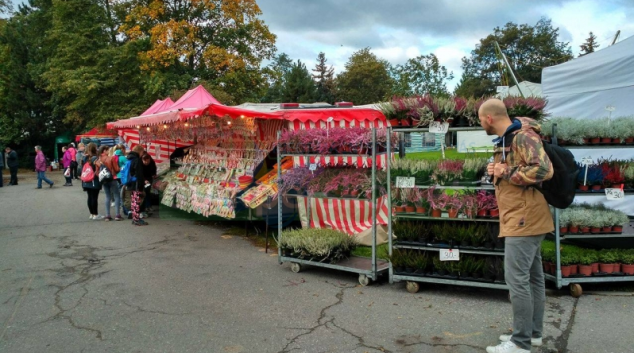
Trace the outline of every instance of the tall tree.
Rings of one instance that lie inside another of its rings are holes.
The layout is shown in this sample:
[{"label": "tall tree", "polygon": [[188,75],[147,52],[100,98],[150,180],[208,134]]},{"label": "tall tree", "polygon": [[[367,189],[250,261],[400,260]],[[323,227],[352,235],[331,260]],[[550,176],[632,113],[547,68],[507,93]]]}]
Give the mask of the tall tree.
[{"label": "tall tree", "polygon": [[272,59],[271,63],[265,68],[262,71],[266,78],[267,84],[267,90],[265,96],[260,100],[265,103],[282,102],[282,91],[286,84],[285,79],[292,68],[293,62],[289,56],[285,53],[280,53]]},{"label": "tall tree", "polygon": [[10,13],[12,10],[12,5],[10,0],[0,0],[0,14],[6,13]]},{"label": "tall tree", "polygon": [[275,37],[260,18],[261,11],[254,0],[131,0],[123,3],[120,11],[127,14],[120,31],[135,41],[146,41],[150,46],[139,54],[143,69],[152,73],[172,67],[182,67],[193,79],[211,82],[225,90],[239,101],[258,98],[263,95],[265,86],[260,69],[262,60],[271,58],[274,52]]},{"label": "tall tree", "polygon": [[335,91],[334,72],[334,68],[327,65],[327,60],[324,53],[320,52],[317,58],[317,63],[315,67],[312,71],[313,72],[312,77],[316,85],[316,101],[323,102],[334,103]]},{"label": "tall tree", "polygon": [[589,32],[589,36],[586,40],[581,46],[580,44],[581,52],[579,53],[579,57],[580,57],[593,52],[600,47],[600,44],[596,42],[597,38],[595,34],[594,36],[593,31]]},{"label": "tall tree", "polygon": [[336,79],[337,85],[337,100],[341,100],[350,101],[357,105],[367,104],[379,102],[387,98],[391,90],[393,81],[388,71],[390,66],[386,60],[380,59],[366,47],[352,54],[345,66],[345,71],[338,75]]},{"label": "tall tree", "polygon": [[509,85],[506,68],[500,64],[494,42],[497,41],[508,60],[510,65],[520,80],[525,80],[540,83],[542,68],[565,62],[573,58],[569,43],[559,41],[559,28],[553,28],[549,19],[541,18],[534,27],[527,24],[518,25],[509,21],[503,28],[496,27],[493,33],[480,41],[469,57],[463,58],[462,63],[465,78],[462,82],[469,85],[459,85],[456,89],[457,94],[465,96],[477,96],[493,94],[497,85]]},{"label": "tall tree", "polygon": [[315,86],[311,76],[306,67],[299,59],[297,62],[293,64],[289,72],[287,72],[284,79],[285,85],[283,88],[281,97],[283,102],[311,103],[315,101]]},{"label": "tall tree", "polygon": [[395,86],[394,93],[400,95],[422,94],[443,95],[448,95],[449,93],[446,86],[446,82],[453,79],[453,73],[448,71],[445,66],[441,65],[436,55],[432,54],[424,55],[409,59],[404,65],[398,65],[394,68],[395,78]]}]

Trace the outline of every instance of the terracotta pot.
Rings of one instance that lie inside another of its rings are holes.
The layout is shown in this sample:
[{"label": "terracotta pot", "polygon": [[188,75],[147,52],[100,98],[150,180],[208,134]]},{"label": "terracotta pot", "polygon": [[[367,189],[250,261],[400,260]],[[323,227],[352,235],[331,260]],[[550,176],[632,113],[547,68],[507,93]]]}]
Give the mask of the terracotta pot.
[{"label": "terracotta pot", "polygon": [[622,233],[623,229],[623,227],[621,226],[613,226],[612,229],[613,233],[614,232]]},{"label": "terracotta pot", "polygon": [[600,233],[602,229],[598,227],[591,227],[590,230],[591,233],[596,234]]},{"label": "terracotta pot", "polygon": [[611,138],[601,138],[601,143],[606,144],[611,144],[612,140]]},{"label": "terracotta pot", "polygon": [[560,234],[564,234],[568,233],[568,227],[560,227]]},{"label": "terracotta pot", "polygon": [[588,191],[589,189],[589,185],[579,185],[579,190],[582,191]]},{"label": "terracotta pot", "polygon": [[399,125],[399,120],[395,119],[391,119],[389,120],[390,126],[399,126],[400,124]]},{"label": "terracotta pot", "polygon": [[571,269],[571,273],[569,274],[574,275],[578,274],[578,265],[576,264],[574,265],[570,265]]},{"label": "terracotta pot", "polygon": [[402,127],[403,126],[409,126],[411,125],[409,120],[408,119],[404,119],[400,121]]},{"label": "terracotta pot", "polygon": [[571,266],[561,266],[561,269],[562,277],[569,277],[571,273]]},{"label": "terracotta pot", "polygon": [[614,269],[614,264],[605,264],[601,263],[600,262],[599,267],[600,272],[607,273],[612,273]]},{"label": "terracotta pot", "polygon": [[602,186],[600,185],[592,185],[591,189],[595,191],[601,190],[602,188]]},{"label": "terracotta pot", "polygon": [[487,210],[483,209],[482,210],[478,210],[477,212],[477,216],[480,217],[486,217],[488,212]]},{"label": "terracotta pot", "polygon": [[427,211],[426,208],[425,208],[421,206],[417,206],[416,209],[416,213],[424,214]]},{"label": "terracotta pot", "polygon": [[355,197],[359,195],[359,191],[357,190],[352,190],[350,193],[350,195]]},{"label": "terracotta pot", "polygon": [[581,233],[590,233],[590,228],[588,227],[584,227],[580,229]]},{"label": "terracotta pot", "polygon": [[415,206],[406,206],[405,208],[405,212],[410,213],[414,213],[416,210]]},{"label": "terracotta pot", "polygon": [[615,263],[613,268],[613,272],[621,272],[621,264],[619,263]]},{"label": "terracotta pot", "polygon": [[601,141],[601,139],[597,137],[593,138],[591,138],[590,141],[591,144],[599,144]]},{"label": "terracotta pot", "polygon": [[394,208],[396,213],[401,213],[405,212],[405,207],[403,206],[397,206],[395,207]]},{"label": "terracotta pot", "polygon": [[612,227],[603,227],[602,230],[603,233],[610,233],[612,231]]},{"label": "terracotta pot", "polygon": [[490,216],[495,218],[498,217],[499,217],[499,209],[493,209],[489,211]]},{"label": "terracotta pot", "polygon": [[575,234],[579,232],[579,227],[577,226],[569,226],[568,231],[570,233],[571,233]]},{"label": "terracotta pot", "polygon": [[592,272],[593,273],[591,265],[579,265],[579,274],[586,276],[591,276]]},{"label": "terracotta pot", "polygon": [[612,187],[613,188],[620,189],[622,186],[622,184],[612,184],[611,188]]},{"label": "terracotta pot", "polygon": [[613,138],[612,140],[612,144],[621,144],[622,140],[621,138]]},{"label": "terracotta pot", "polygon": [[442,213],[442,210],[437,209],[433,209],[432,212],[432,217],[441,217]]},{"label": "terracotta pot", "polygon": [[586,145],[590,144],[590,138],[583,138],[583,144]]},{"label": "terracotta pot", "polygon": [[550,271],[550,263],[548,262],[543,262],[543,265],[544,273],[549,273]]},{"label": "terracotta pot", "polygon": [[634,275],[634,264],[622,264],[621,268],[621,272],[622,272],[627,275]]},{"label": "terracotta pot", "polygon": [[448,210],[449,219],[450,218],[457,218],[458,216],[458,210],[454,209],[452,209]]},{"label": "terracotta pot", "polygon": [[628,137],[630,138],[626,138],[625,141],[627,144],[631,144],[634,143],[634,137]]},{"label": "terracotta pot", "polygon": [[595,273],[599,272],[599,263],[593,263],[590,265],[592,269],[592,273]]}]

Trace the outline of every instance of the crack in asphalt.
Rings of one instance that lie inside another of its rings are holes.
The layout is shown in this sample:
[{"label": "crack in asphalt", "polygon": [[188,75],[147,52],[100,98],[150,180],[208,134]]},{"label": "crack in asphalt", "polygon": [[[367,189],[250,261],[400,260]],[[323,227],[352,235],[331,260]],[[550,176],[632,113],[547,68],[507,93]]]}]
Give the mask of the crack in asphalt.
[{"label": "crack in asphalt", "polygon": [[562,334],[554,341],[555,347],[557,351],[563,353],[568,352],[567,345],[568,347],[568,342],[575,319],[576,315],[577,306],[579,302],[579,298],[575,298],[574,303],[571,310],[571,314],[566,328],[562,330]]},{"label": "crack in asphalt", "polygon": [[130,304],[125,301],[122,301],[123,304],[133,309],[135,309],[139,312],[146,313],[154,314],[158,314],[172,316],[184,316],[194,314],[197,312],[174,313],[167,312],[156,310],[150,310],[142,308],[141,306],[135,305]]},{"label": "crack in asphalt", "polygon": [[351,287],[345,284],[339,285],[325,281],[324,282],[333,286],[339,289],[339,291],[335,296],[338,300],[334,303],[326,306],[320,310],[319,317],[316,322],[316,325],[310,328],[290,328],[288,329],[308,331],[297,335],[290,339],[283,349],[277,353],[288,353],[295,350],[299,350],[302,348],[293,348],[289,349],[289,347],[296,343],[302,337],[311,335],[318,329],[322,327],[333,329],[328,325],[330,324],[344,333],[358,340],[357,347],[362,347],[388,353],[392,352],[380,346],[371,346],[365,343],[364,338],[349,331],[335,323],[335,317],[332,317],[326,320],[327,315],[326,312],[332,308],[343,303],[345,291],[349,289],[353,289],[356,287]]}]

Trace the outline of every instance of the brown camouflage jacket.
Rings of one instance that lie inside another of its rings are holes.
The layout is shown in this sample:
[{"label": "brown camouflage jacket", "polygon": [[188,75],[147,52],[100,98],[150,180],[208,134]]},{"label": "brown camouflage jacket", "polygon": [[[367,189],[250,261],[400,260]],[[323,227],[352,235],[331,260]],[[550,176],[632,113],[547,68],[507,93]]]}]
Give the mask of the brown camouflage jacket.
[{"label": "brown camouflage jacket", "polygon": [[[494,178],[495,190],[500,216],[500,236],[535,236],[544,234],[554,230],[553,220],[548,205],[541,192],[530,186],[552,178],[554,171],[550,160],[545,152],[539,135],[540,127],[536,121],[528,118],[518,118],[522,124],[521,129],[508,134],[501,145],[494,150],[494,160],[498,163],[506,163],[507,167],[501,178]],[[515,136],[510,138],[511,133]]]}]

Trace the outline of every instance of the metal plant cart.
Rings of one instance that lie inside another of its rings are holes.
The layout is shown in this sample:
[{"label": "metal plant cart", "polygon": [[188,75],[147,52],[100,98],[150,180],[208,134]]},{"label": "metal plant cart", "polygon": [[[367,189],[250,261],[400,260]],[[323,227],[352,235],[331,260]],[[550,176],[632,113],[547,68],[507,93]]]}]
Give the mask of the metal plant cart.
[{"label": "metal plant cart", "polygon": [[[473,219],[461,218],[431,217],[410,213],[392,215],[391,175],[390,170],[390,162],[388,162],[387,169],[388,191],[388,209],[390,210],[388,218],[389,255],[392,256],[393,249],[411,249],[423,251],[434,252],[446,251],[449,248],[441,248],[422,245],[394,244],[393,241],[392,222],[393,218],[416,220],[463,222],[480,222],[499,223],[499,219],[487,219],[481,218]],[[443,284],[508,290],[508,286],[503,283],[499,283],[473,280],[459,279],[453,279],[425,276],[418,276],[398,274],[394,272],[394,268],[390,263],[389,274],[391,283],[395,282],[406,281],[406,288],[408,292],[415,293],[419,291],[420,287],[419,283],[428,283]],[[459,249],[460,253],[488,256],[505,256],[503,251],[468,249]],[[471,186],[438,186],[437,184],[436,189],[467,190],[494,190],[493,185]],[[410,133],[429,132],[429,128],[394,128],[390,131],[400,133]],[[484,131],[480,127],[457,127],[455,128],[448,128],[447,132],[460,131]],[[388,133],[387,151],[389,156],[391,153],[391,145],[390,141],[391,133]],[[429,188],[432,186],[417,186],[420,188]]]},{"label": "metal plant cart", "polygon": [[[366,286],[375,281],[383,274],[388,273],[389,266],[389,262],[377,258],[377,210],[376,179],[377,157],[376,129],[372,128],[372,153],[371,157],[372,189],[371,205],[372,225],[372,254],[370,258],[354,256],[341,260],[334,264],[295,258],[287,256],[283,256],[281,247],[278,248],[278,259],[280,264],[287,262],[291,263],[291,271],[295,273],[302,271],[304,265],[327,268],[359,274],[358,281],[362,286]],[[343,155],[328,155],[304,154],[300,153],[294,154],[281,153],[278,143],[277,156],[277,162],[279,166],[281,161],[285,156],[296,157],[342,157],[346,158],[354,156],[349,154]],[[278,231],[278,243],[283,236],[282,222],[281,218],[282,202],[282,194],[278,198],[278,222],[279,226]],[[311,215],[310,204],[310,196],[307,195],[308,203],[308,208],[307,213]],[[278,168],[278,180],[281,180],[281,168]],[[281,134],[278,131],[278,142]],[[310,218],[307,226],[310,227]]]},{"label": "metal plant cart", "polygon": [[[606,239],[629,238],[634,239],[634,223],[630,222],[628,226],[624,227],[622,234],[568,234],[564,235],[560,234],[559,216],[561,211],[555,208],[555,233],[556,255],[556,275],[545,274],[546,279],[555,283],[556,287],[560,289],[565,286],[569,286],[570,294],[574,297],[579,297],[584,293],[581,284],[586,283],[629,282],[634,281],[634,276],[619,275],[613,276],[610,275],[585,277],[579,276],[563,278],[561,268],[561,245],[562,241],[573,241],[596,239]],[[606,146],[564,146],[568,149],[577,149],[581,148],[585,149],[596,148],[634,148],[634,146],[618,145],[610,145]],[[584,193],[579,195],[587,196],[589,195],[606,197],[604,193]],[[553,144],[557,144],[557,140],[553,132]],[[628,198],[628,194],[624,197]]]}]

